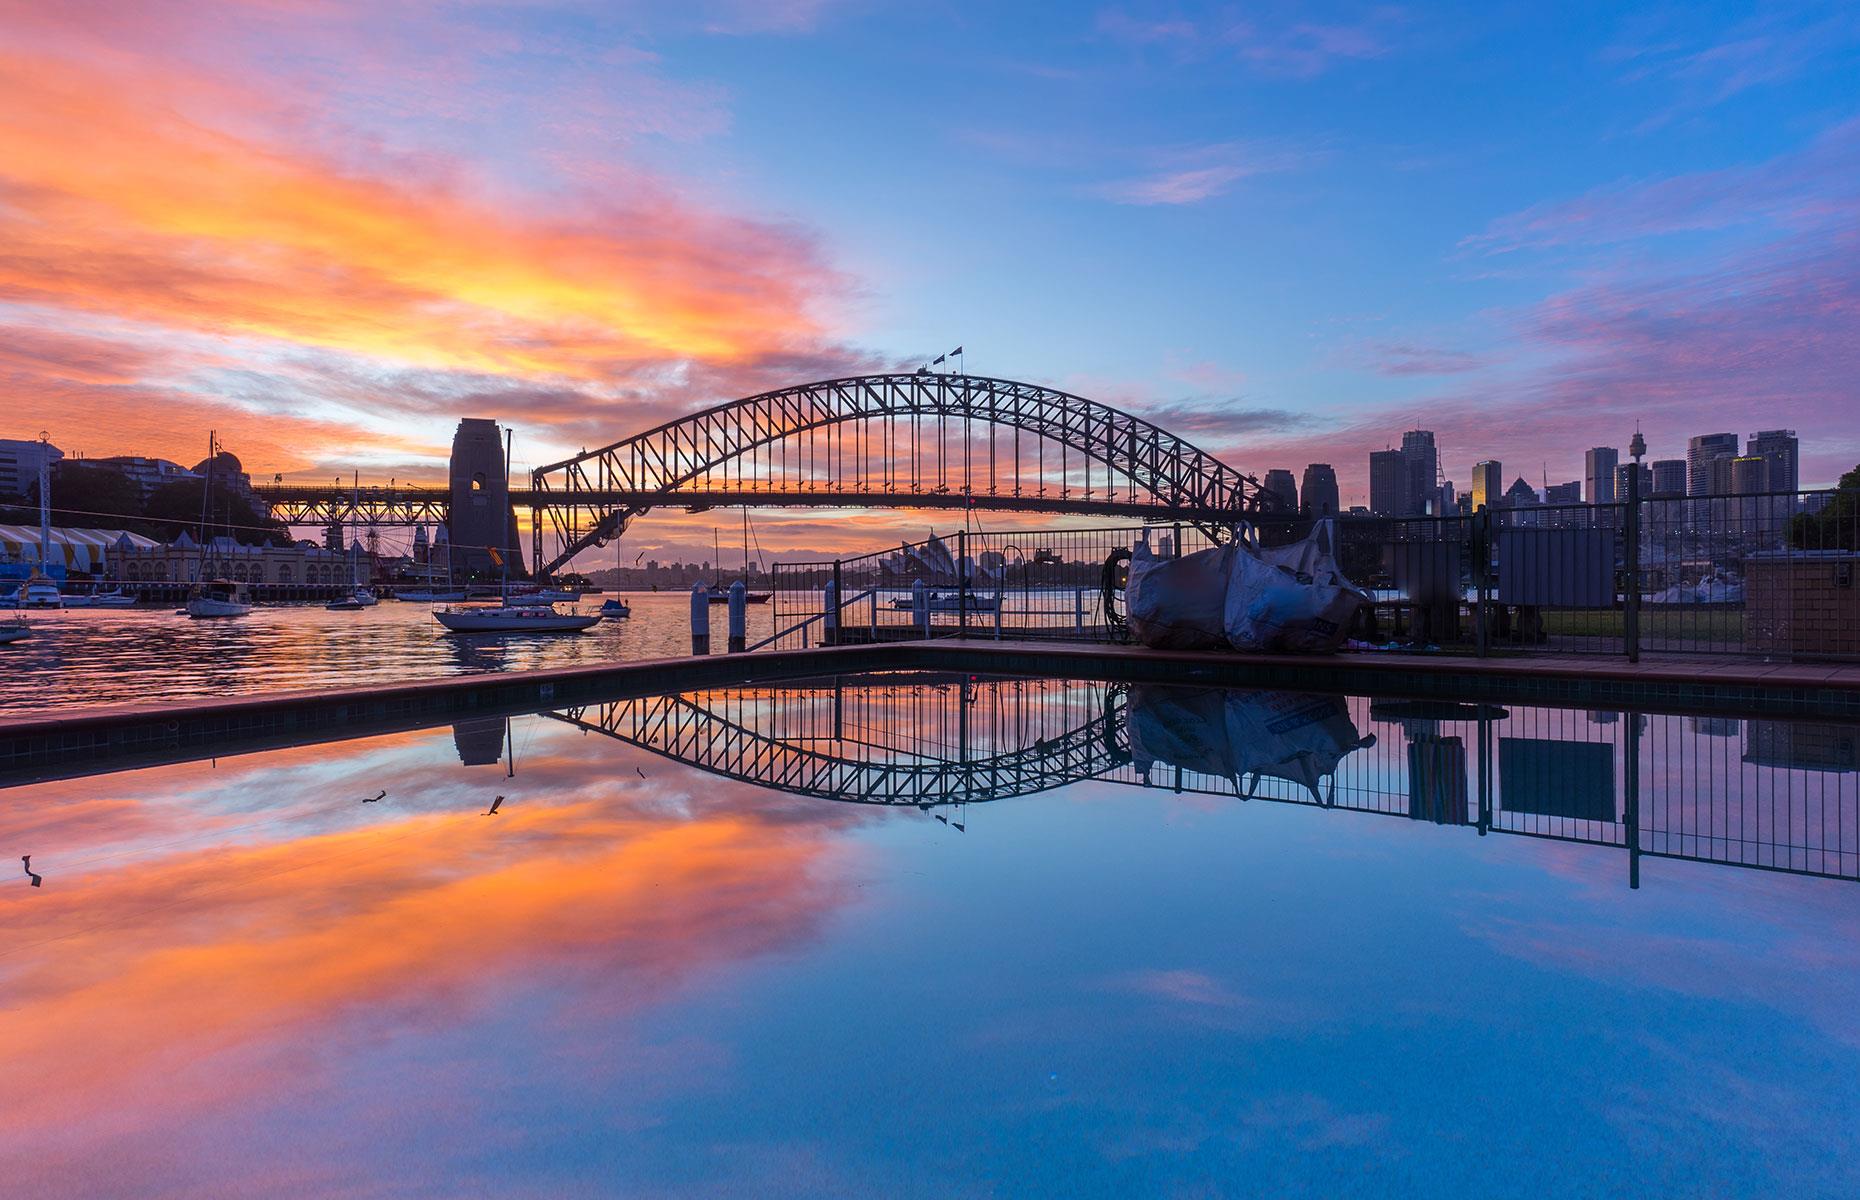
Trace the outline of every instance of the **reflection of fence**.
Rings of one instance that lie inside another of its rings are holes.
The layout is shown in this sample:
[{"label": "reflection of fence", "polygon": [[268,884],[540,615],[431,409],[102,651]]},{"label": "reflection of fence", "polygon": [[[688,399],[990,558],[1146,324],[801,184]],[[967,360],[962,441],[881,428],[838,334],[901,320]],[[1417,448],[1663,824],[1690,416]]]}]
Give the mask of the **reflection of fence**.
[{"label": "reflection of fence", "polygon": [[1178,792],[1249,798],[1376,814],[1478,831],[1626,850],[1632,883],[1644,858],[1671,858],[1860,879],[1860,728],[1849,725],[1340,697],[1261,691],[1123,685],[1083,680],[978,678],[965,675],[864,675],[780,685],[729,687],[592,704],[553,715],[713,773],[794,794],[855,803],[940,808],[1024,796],[1089,779]]},{"label": "reflection of fence", "polygon": [[[1494,651],[1667,652],[1764,655],[1785,659],[1860,659],[1860,491],[1645,498],[1632,503],[1511,506],[1446,517],[1346,517],[1337,521],[1339,565],[1374,602],[1352,635],[1361,644],[1482,653]],[[1102,607],[1106,558],[1146,537],[1157,554],[1190,553],[1213,544],[1207,532],[1191,524],[999,533],[964,532],[849,559],[775,565],[777,646],[947,636],[1108,640],[1118,632]],[[1260,536],[1270,546],[1303,537],[1309,523],[1281,521],[1261,525]]]}]

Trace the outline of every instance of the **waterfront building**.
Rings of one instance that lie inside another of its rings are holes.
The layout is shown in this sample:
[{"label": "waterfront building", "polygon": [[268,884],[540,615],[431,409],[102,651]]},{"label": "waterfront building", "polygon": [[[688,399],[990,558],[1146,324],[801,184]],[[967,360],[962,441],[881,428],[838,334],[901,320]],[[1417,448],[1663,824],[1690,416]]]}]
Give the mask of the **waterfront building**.
[{"label": "waterfront building", "polygon": [[1497,507],[1503,503],[1502,463],[1498,460],[1482,460],[1474,465],[1471,488],[1471,505],[1474,511],[1481,507]]},{"label": "waterfront building", "polygon": [[1408,458],[1401,450],[1387,449],[1370,454],[1370,509],[1375,515],[1395,517],[1413,515],[1410,466]]},{"label": "waterfront building", "polygon": [[1291,471],[1287,469],[1269,469],[1263,478],[1262,485],[1265,490],[1279,496],[1286,512],[1296,512],[1298,508],[1298,494],[1296,482]]},{"label": "waterfront building", "polygon": [[1796,492],[1799,488],[1799,441],[1794,430],[1760,431],[1750,436],[1746,444],[1745,456],[1762,458],[1766,463],[1766,490],[1774,492]]},{"label": "waterfront building", "polygon": [[[49,552],[45,557],[45,574],[61,582],[73,574],[103,575],[109,573],[110,565],[128,552],[161,546],[158,542],[144,536],[117,529],[52,527]],[[40,567],[40,528],[36,525],[0,525],[0,580],[13,581],[24,580]]]},{"label": "waterfront building", "polygon": [[42,468],[63,458],[64,454],[58,447],[38,440],[0,439],[0,497],[10,496],[25,497],[37,482]]},{"label": "waterfront building", "polygon": [[245,545],[225,536],[210,539],[204,556],[199,543],[185,533],[167,546],[146,540],[111,557],[105,577],[117,581],[191,584],[204,579],[226,579],[249,584],[343,586],[367,585],[370,573],[370,559],[333,551],[306,540],[290,546]]},{"label": "waterfront building", "polygon": [[1594,447],[1585,452],[1584,494],[1590,503],[1599,504],[1615,503],[1620,497],[1616,485],[1616,476],[1619,463],[1619,450],[1613,447]]},{"label": "waterfront building", "polygon": [[1335,516],[1341,513],[1339,486],[1334,468],[1329,463],[1311,463],[1304,469],[1300,493],[1305,510],[1315,517]]}]

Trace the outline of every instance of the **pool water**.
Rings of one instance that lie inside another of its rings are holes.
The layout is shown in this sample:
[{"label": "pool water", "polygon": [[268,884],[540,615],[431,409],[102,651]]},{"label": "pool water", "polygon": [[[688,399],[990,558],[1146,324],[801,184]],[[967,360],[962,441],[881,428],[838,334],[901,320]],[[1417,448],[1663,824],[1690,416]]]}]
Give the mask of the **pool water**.
[{"label": "pool water", "polygon": [[0,850],[33,859],[0,890],[0,1164],[17,1195],[58,1196],[1307,1196],[1860,1194],[1860,793],[1849,726],[947,676],[872,676],[644,699],[15,787],[0,814]]}]

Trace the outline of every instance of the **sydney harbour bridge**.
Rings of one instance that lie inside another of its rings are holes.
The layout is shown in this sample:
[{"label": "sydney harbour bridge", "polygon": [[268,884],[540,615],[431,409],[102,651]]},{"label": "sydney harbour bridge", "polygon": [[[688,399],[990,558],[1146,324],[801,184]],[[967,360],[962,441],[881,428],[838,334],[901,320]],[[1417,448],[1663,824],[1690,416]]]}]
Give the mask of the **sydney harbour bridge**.
[{"label": "sydney harbour bridge", "polygon": [[[580,551],[612,542],[632,520],[657,507],[883,507],[1012,511],[1165,519],[1217,526],[1276,511],[1278,500],[1255,479],[1149,421],[1111,406],[1043,386],[994,378],[920,371],[851,377],[796,385],[710,407],[531,472],[530,487],[508,489],[508,504],[533,513],[532,565],[539,576],[552,573]],[[451,490],[437,487],[351,488],[276,484],[254,489],[276,517],[291,525],[444,523],[452,502]]]}]

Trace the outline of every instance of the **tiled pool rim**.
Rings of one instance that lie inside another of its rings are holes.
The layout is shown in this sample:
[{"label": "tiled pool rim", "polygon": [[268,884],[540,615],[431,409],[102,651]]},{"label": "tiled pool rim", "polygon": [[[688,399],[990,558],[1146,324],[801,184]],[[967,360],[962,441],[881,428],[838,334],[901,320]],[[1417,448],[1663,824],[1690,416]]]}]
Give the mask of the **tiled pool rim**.
[{"label": "tiled pool rim", "polygon": [[1136,647],[946,639],[620,662],[593,666],[455,676],[368,687],[244,695],[211,700],[59,710],[0,718],[0,786],[441,725],[462,718],[521,713],[584,702],[713,687],[876,672],[921,670],[1309,691],[1598,709],[1847,721],[1860,720],[1860,666],[1657,660],[1631,664],[1612,656],[1485,658],[1382,653],[1322,657],[1159,651]]}]

